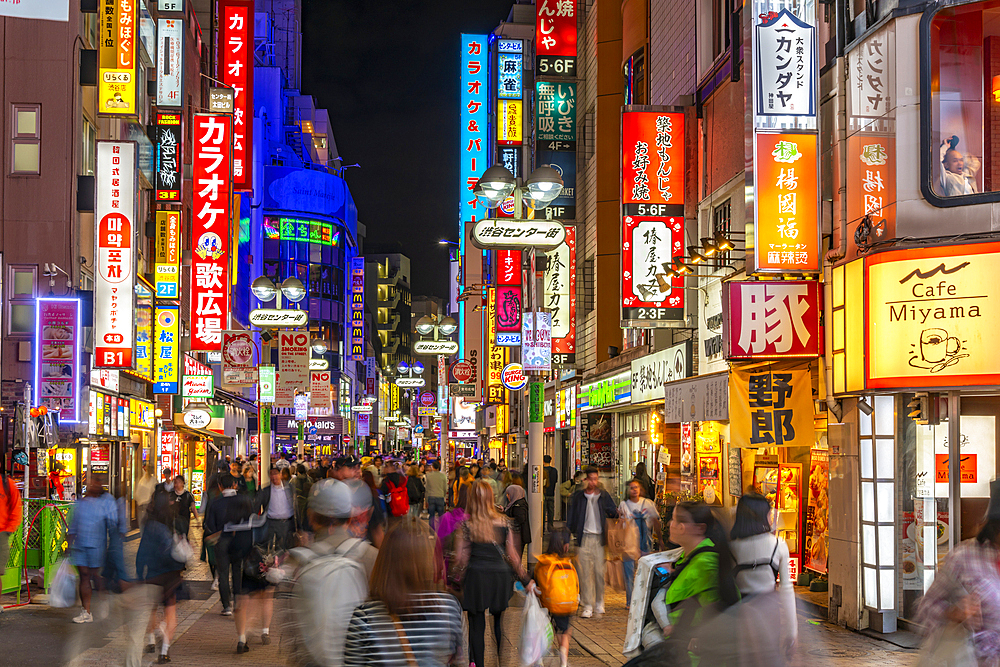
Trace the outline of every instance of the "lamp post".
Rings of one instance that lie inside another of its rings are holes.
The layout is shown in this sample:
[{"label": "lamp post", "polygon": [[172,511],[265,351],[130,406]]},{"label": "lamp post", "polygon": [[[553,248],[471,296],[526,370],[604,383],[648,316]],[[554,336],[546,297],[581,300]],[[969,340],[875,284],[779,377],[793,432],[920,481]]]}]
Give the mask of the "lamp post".
[{"label": "lamp post", "polygon": [[[297,304],[305,298],[306,292],[305,286],[297,278],[291,277],[287,278],[277,286],[266,276],[262,275],[255,279],[251,284],[251,291],[260,302],[267,303],[276,298],[276,308],[280,309],[282,304],[281,300],[283,295],[291,303]],[[258,383],[258,408],[260,436],[260,482],[262,487],[269,485],[269,472],[271,465],[272,432],[271,427],[271,403],[262,403],[259,399],[259,381]],[[263,360],[265,356],[270,366],[270,341],[273,337],[268,331],[266,336],[261,336],[264,344],[259,365],[263,365]],[[298,450],[301,457],[302,447],[300,439]]]},{"label": "lamp post", "polygon": [[[513,222],[530,222],[524,218],[524,203],[536,211],[545,208],[560,195],[563,185],[561,175],[549,165],[542,165],[536,168],[523,183],[502,165],[494,165],[485,171],[475,185],[473,191],[477,198],[490,209],[495,209],[509,196],[513,193],[515,202]],[[544,391],[542,382],[530,381],[521,404],[521,415],[528,414],[528,468],[530,480],[527,496],[533,548],[528,550],[529,563],[535,563],[542,542],[543,500],[542,476],[543,466],[543,409]],[[542,279],[537,272],[544,269],[545,255],[538,259],[535,248],[529,250],[530,266],[530,278],[524,310],[529,312],[540,307],[540,296],[543,291]]]}]

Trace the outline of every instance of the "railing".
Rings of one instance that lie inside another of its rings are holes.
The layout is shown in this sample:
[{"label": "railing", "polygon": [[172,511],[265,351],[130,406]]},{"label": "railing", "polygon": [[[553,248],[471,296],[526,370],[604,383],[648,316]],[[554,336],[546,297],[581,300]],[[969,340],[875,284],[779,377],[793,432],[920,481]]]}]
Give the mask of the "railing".
[{"label": "railing", "polygon": [[41,498],[24,499],[21,527],[10,536],[10,549],[8,558],[0,575],[0,589],[4,593],[16,592],[19,603],[22,581],[28,570],[42,570],[45,590],[49,587],[56,570],[55,565],[66,551],[68,527],[73,503],[68,501],[59,501]]}]

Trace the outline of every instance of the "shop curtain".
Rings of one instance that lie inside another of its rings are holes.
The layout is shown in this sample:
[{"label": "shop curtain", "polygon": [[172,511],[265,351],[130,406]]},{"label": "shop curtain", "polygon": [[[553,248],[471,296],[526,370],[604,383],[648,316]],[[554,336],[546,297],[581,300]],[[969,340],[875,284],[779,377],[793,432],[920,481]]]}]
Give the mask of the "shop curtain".
[{"label": "shop curtain", "polygon": [[815,440],[811,374],[809,369],[775,371],[770,365],[751,370],[731,370],[729,381],[730,405],[730,437],[732,446],[752,448],[772,447],[813,446]]}]

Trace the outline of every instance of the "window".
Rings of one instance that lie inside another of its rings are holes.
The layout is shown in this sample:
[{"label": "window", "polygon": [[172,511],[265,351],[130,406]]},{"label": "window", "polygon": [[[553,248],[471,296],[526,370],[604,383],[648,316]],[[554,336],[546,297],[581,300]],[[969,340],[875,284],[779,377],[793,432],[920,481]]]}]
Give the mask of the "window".
[{"label": "window", "polygon": [[96,127],[84,117],[81,136],[82,142],[82,150],[81,157],[82,161],[81,170],[81,175],[95,175],[96,163],[96,150],[97,132]]},{"label": "window", "polygon": [[[732,206],[731,199],[727,199],[725,202],[715,207],[713,211],[713,235],[722,231],[728,238],[732,230]],[[729,264],[731,252],[727,252],[717,254],[717,261],[722,264]]]},{"label": "window", "polygon": [[924,83],[922,108],[931,118],[925,119],[923,188],[928,200],[941,206],[997,199],[983,194],[1000,192],[1000,55],[1000,0],[991,0],[949,7],[938,11],[927,24],[922,39],[922,79]]},{"label": "window", "polygon": [[708,72],[716,61],[722,56],[729,51],[732,41],[732,27],[734,22],[733,11],[739,11],[743,3],[736,3],[732,0],[703,0],[700,4],[700,28],[698,53],[699,57],[698,69],[700,77]]},{"label": "window", "polygon": [[12,118],[12,174],[40,174],[40,105],[35,105],[13,105]]},{"label": "window", "polygon": [[872,409],[868,415],[860,408],[858,413],[860,454],[862,582],[865,606],[879,612],[896,610],[896,580],[895,487],[896,472],[894,396],[868,396],[863,399]]},{"label": "window", "polygon": [[644,57],[644,49],[640,49],[627,60],[623,68],[624,76],[624,105],[646,105],[646,71]]},{"label": "window", "polygon": [[35,322],[35,308],[37,265],[9,265],[8,270],[8,298],[9,310],[8,314],[9,330],[10,335],[29,335],[33,333]]}]

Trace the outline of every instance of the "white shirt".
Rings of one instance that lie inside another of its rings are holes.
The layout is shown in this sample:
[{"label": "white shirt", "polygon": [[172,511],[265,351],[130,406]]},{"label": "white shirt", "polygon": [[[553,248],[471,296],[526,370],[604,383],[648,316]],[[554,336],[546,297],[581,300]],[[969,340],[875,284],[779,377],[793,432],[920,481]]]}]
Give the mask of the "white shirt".
[{"label": "white shirt", "polygon": [[658,517],[658,512],[654,503],[648,498],[641,497],[637,503],[627,499],[621,502],[619,506],[619,511],[621,515],[631,521],[634,520],[634,513],[639,512],[644,516],[648,529],[652,529],[655,518]]},{"label": "white shirt", "polygon": [[272,485],[267,513],[268,519],[288,519],[292,517],[293,512],[287,486],[283,485]]},{"label": "white shirt", "polygon": [[599,490],[593,494],[584,492],[587,500],[587,506],[584,530],[584,534],[602,534],[601,516],[599,502],[601,495]]},{"label": "white shirt", "polygon": [[[765,533],[745,538],[730,541],[730,549],[736,564],[762,563],[770,560],[778,567],[780,580],[778,591],[780,601],[782,637],[793,639],[797,637],[797,628],[794,591],[789,566],[789,550],[784,540],[779,540],[773,533]],[[767,563],[751,569],[740,571],[736,576],[736,582],[742,595],[767,593],[775,591],[775,578],[773,569]]]},{"label": "white shirt", "polygon": [[279,458],[274,464],[274,468],[280,469],[289,468],[291,464],[288,460]]}]

